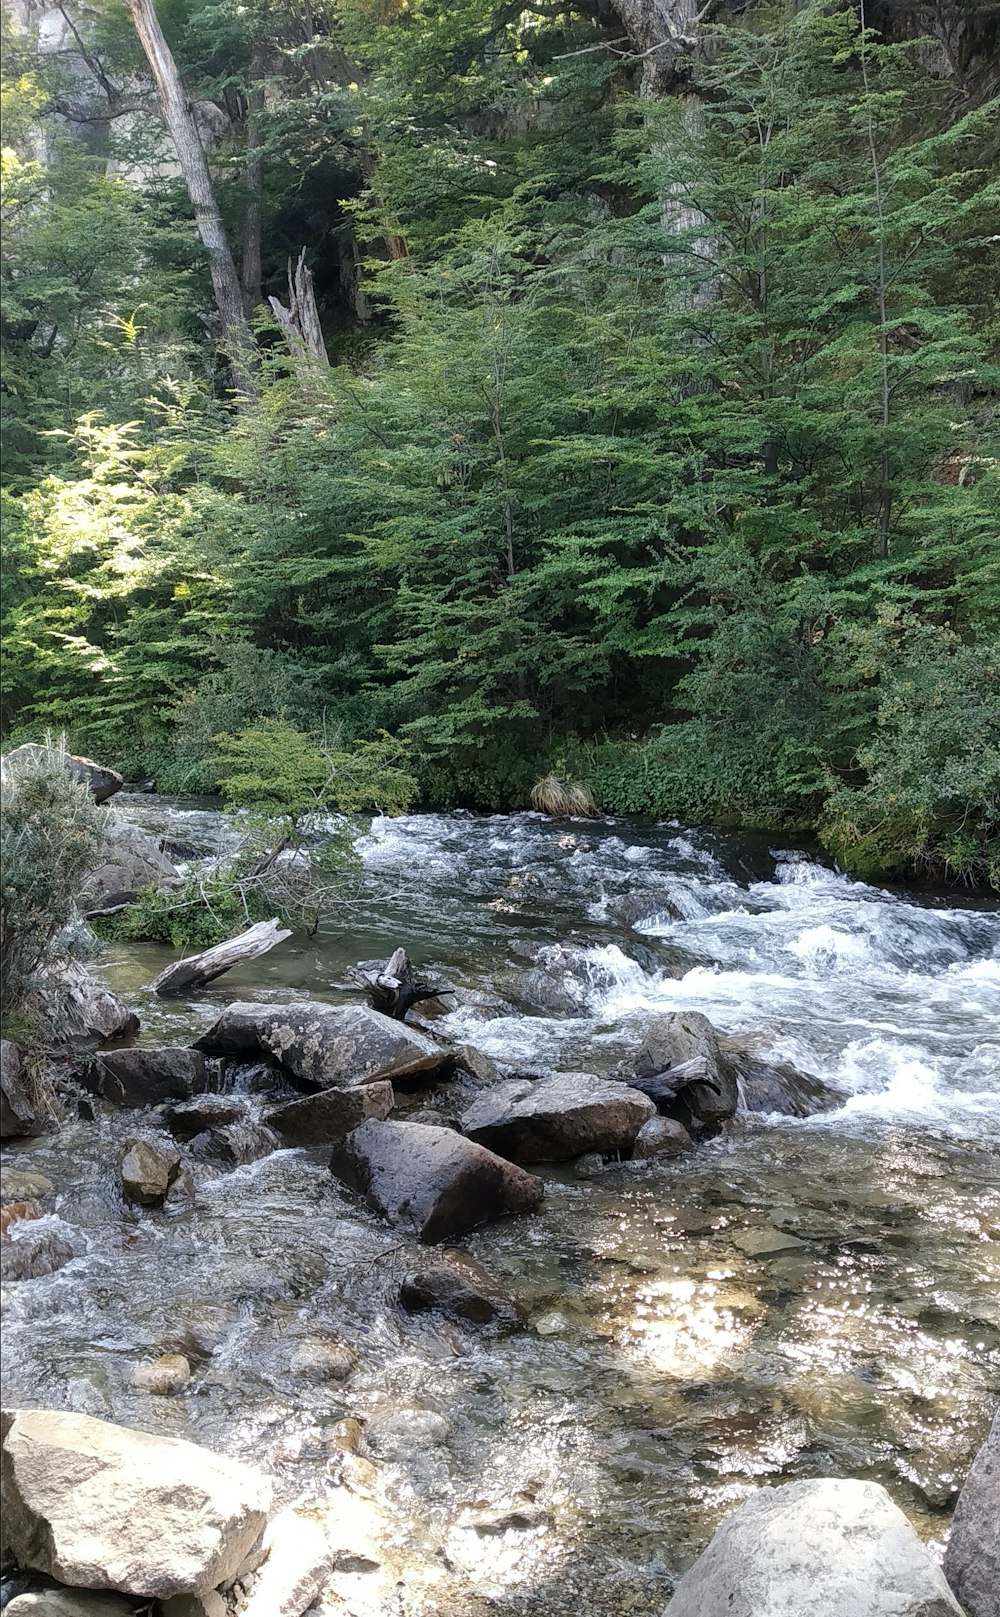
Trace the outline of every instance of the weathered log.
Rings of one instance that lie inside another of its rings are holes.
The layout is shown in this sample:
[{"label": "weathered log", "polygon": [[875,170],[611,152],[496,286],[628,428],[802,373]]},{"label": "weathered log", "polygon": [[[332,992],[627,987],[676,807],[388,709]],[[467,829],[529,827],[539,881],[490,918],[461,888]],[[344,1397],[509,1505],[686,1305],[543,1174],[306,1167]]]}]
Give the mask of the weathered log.
[{"label": "weathered log", "polygon": [[169,966],[154,979],[149,987],[163,998],[179,995],[193,988],[200,988],[242,962],[259,957],[292,934],[290,929],[279,929],[277,917],[267,921],[257,923],[240,935]]},{"label": "weathered log", "polygon": [[350,979],[365,991],[371,1008],[396,1020],[404,1020],[409,1009],[416,1003],[453,992],[441,986],[417,980],[414,976],[412,964],[405,950],[400,946],[387,961],[362,962],[348,972]]},{"label": "weathered log", "polygon": [[628,1078],[627,1083],[657,1102],[672,1100],[689,1084],[702,1083],[717,1093],[721,1092],[718,1085],[711,1080],[707,1059],[695,1057],[669,1068],[661,1072]]}]

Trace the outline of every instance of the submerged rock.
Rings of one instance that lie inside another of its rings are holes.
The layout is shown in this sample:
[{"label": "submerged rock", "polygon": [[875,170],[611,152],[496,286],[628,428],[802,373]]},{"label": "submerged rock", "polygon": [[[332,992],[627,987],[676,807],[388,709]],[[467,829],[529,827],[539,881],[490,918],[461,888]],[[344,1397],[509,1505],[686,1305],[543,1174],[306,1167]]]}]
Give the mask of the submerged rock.
[{"label": "submerged rock", "polygon": [[11,1222],[0,1239],[0,1278],[5,1284],[42,1278],[61,1269],[76,1256],[68,1227],[55,1217],[50,1215],[32,1219],[19,1219]]},{"label": "submerged rock", "polygon": [[944,1563],[945,1574],[951,1587],[971,1617],[1000,1617],[1000,1413],[999,1409],[986,1440],[976,1457],[959,1497],[954,1516]]},{"label": "submerged rock", "polygon": [[160,1396],[170,1396],[187,1384],[191,1377],[191,1366],[184,1354],[168,1353],[153,1361],[134,1366],[129,1379],[131,1387]]},{"label": "submerged rock", "polygon": [[735,1072],[725,1058],[720,1047],[718,1034],[708,1019],[699,1012],[668,1014],[657,1018],[646,1034],[635,1061],[635,1084],[641,1091],[644,1081],[689,1061],[698,1060],[705,1063],[706,1081],[687,1083],[683,1091],[683,1104],[702,1127],[715,1125],[733,1116],[738,1104],[738,1090]]},{"label": "submerged rock", "polygon": [[352,1089],[328,1089],[287,1104],[267,1113],[266,1124],[280,1135],[285,1144],[302,1147],[333,1144],[369,1118],[385,1120],[395,1105],[392,1085],[387,1081],[373,1081]]},{"label": "submerged rock", "polygon": [[725,1519],[702,1555],[681,1581],[663,1617],[963,1617],[936,1563],[882,1487],[867,1481],[824,1479],[797,1482],[760,1490]]},{"label": "submerged rock", "polygon": [[342,1381],[349,1377],[356,1365],[356,1357],[350,1348],[334,1338],[323,1336],[312,1336],[304,1339],[293,1352],[290,1363],[291,1373],[313,1381]]},{"label": "submerged rock", "polygon": [[459,1252],[443,1252],[437,1260],[409,1271],[401,1283],[398,1296],[401,1306],[410,1314],[435,1312],[455,1320],[483,1325],[498,1323],[512,1326],[518,1319],[518,1306],[487,1271],[466,1254]]},{"label": "submerged rock", "polygon": [[39,1134],[45,1127],[44,1115],[37,1111],[29,1094],[19,1050],[12,1041],[5,1039],[0,1042],[0,1139],[21,1138]]},{"label": "submerged rock", "polygon": [[403,1406],[378,1413],[370,1420],[366,1429],[366,1441],[378,1458],[393,1461],[405,1460],[417,1452],[446,1445],[453,1429],[447,1418],[435,1411],[427,1408]]},{"label": "submerged rock", "polygon": [[154,1206],[162,1203],[180,1170],[180,1154],[174,1146],[147,1139],[135,1139],[127,1143],[120,1165],[122,1188],[126,1199],[140,1206]]},{"label": "submerged rock", "polygon": [[217,1587],[234,1576],[265,1526],[270,1502],[270,1484],[247,1468],[184,1440],[156,1437],[81,1415],[41,1409],[7,1410],[0,1418],[0,1465],[5,1541],[16,1563],[81,1588],[114,1590],[151,1599]]},{"label": "submerged rock", "polygon": [[91,1059],[81,1071],[81,1080],[90,1091],[116,1104],[126,1107],[154,1106],[168,1100],[188,1100],[195,1092],[204,1088],[207,1080],[206,1061],[201,1054],[183,1047],[135,1047],[102,1052]]},{"label": "submerged rock", "polygon": [[563,1073],[537,1081],[515,1080],[499,1084],[485,1092],[462,1117],[462,1128],[469,1138],[512,1160],[525,1162],[569,1160],[591,1151],[629,1152],[642,1125],[655,1115],[656,1107],[646,1096],[628,1086],[581,1073]]},{"label": "submerged rock", "polygon": [[286,1006],[238,1002],[231,1004],[209,1031],[196,1041],[195,1048],[209,1054],[245,1056],[260,1054],[275,1059],[290,1076],[319,1088],[349,1088],[386,1079],[415,1078],[438,1071],[454,1062],[450,1050],[408,1025],[361,1006],[338,1007],[309,1002]]},{"label": "submerged rock", "polygon": [[330,1164],[335,1175],[351,1188],[364,1195],[372,1207],[395,1224],[410,1224],[423,1242],[433,1243],[460,1235],[493,1219],[535,1209],[543,1198],[542,1182],[481,1146],[450,1130],[407,1123],[370,1120],[354,1130],[334,1152]]}]

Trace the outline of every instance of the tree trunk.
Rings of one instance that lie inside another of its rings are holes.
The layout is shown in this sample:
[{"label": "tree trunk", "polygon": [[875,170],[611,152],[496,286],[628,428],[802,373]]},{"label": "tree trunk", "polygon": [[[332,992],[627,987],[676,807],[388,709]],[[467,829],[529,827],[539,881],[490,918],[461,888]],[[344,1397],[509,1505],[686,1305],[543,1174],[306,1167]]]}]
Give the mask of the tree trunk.
[{"label": "tree trunk", "polygon": [[171,137],[194,212],[197,229],[208,256],[213,289],[221,323],[221,340],[232,367],[237,392],[246,396],[254,391],[252,380],[254,344],[245,319],[242,290],[222,218],[215,196],[201,139],[175,62],[150,0],[125,0],[157,88],[165,123]]},{"label": "tree trunk", "polygon": [[247,97],[246,138],[247,155],[244,167],[244,217],[240,274],[244,311],[248,320],[263,300],[261,280],[262,196],[263,167],[260,152],[260,114],[264,105],[264,85],[256,76],[260,65],[255,59],[251,65],[252,78]]},{"label": "tree trunk", "polygon": [[257,923],[240,935],[167,967],[149,986],[161,997],[177,996],[204,986],[237,965],[260,956],[292,935],[290,930],[280,928],[276,917],[268,921]]},{"label": "tree trunk", "polygon": [[302,248],[295,270],[289,260],[288,269],[289,307],[285,308],[277,297],[269,296],[269,302],[294,357],[308,367],[314,369],[325,369],[330,367],[316,304],[312,275],[305,263],[306,248]]}]

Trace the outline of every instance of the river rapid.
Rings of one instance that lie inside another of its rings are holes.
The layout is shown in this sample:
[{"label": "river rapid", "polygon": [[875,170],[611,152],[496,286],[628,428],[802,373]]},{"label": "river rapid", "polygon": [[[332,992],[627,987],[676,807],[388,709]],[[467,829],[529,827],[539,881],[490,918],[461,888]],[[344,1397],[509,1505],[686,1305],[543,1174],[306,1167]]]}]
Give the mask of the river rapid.
[{"label": "river rapid", "polygon": [[[101,969],[142,1018],[143,1043],[187,1043],[234,998],[355,1000],[345,970],[404,943],[415,962],[456,990],[438,1026],[504,1062],[532,1069],[614,1073],[633,1056],[652,1017],[672,1009],[697,1009],[774,1071],[777,1097],[792,1070],[826,1087],[826,1109],[806,1117],[755,1111],[685,1158],[580,1171],[542,1166],[547,1194],[540,1213],[480,1230],[463,1245],[521,1300],[525,1325],[497,1337],[399,1310],[394,1295],[416,1248],[351,1201],[329,1174],[325,1151],[281,1150],[227,1173],[199,1164],[193,1198],[170,1214],[124,1208],[115,1176],[122,1143],[142,1119],[110,1108],[4,1153],[4,1163],[46,1174],[57,1188],[54,1222],[77,1256],[55,1274],[4,1288],[4,1402],[65,1407],[205,1443],[272,1471],[285,1497],[333,1496],[357,1524],[327,1610],[355,1617],[656,1614],[721,1517],[759,1485],[833,1474],[882,1482],[925,1539],[941,1548],[957,1488],[986,1430],[1000,1385],[1000,912],[994,905],[872,889],[798,853],[678,828],[459,814],[377,820],[359,845],[365,873],[344,913],[314,942],[286,945],[183,1002],[157,1002],[144,987],[171,955],[153,946],[112,947]],[[203,807],[137,797],[116,799],[128,816],[197,856],[230,834],[222,815]],[[316,1331],[332,1333],[358,1356],[347,1382],[310,1383],[290,1369],[296,1345]],[[171,1398],[135,1390],[128,1379],[135,1363],[178,1348],[192,1357],[193,1379]],[[369,1458],[344,1457],[344,1417],[366,1423]],[[783,1232],[799,1244],[751,1257]]]}]

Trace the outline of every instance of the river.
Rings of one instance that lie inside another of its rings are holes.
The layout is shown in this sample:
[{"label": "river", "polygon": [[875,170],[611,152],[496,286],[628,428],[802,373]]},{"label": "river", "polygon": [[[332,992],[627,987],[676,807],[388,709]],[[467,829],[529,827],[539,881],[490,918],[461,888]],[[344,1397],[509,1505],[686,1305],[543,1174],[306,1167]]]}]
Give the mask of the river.
[{"label": "river", "polygon": [[[457,814],[378,820],[360,842],[364,874],[345,909],[316,941],[286,945],[183,1003],[157,1002],[143,987],[170,956],[155,946],[113,946],[101,968],[142,1017],[144,1042],[186,1042],[234,998],[354,1000],[345,969],[404,942],[415,961],[456,990],[440,1026],[507,1064],[612,1074],[634,1054],[650,1019],[668,1009],[699,1009],[733,1040],[754,1039],[762,1060],[827,1085],[828,1108],[807,1118],[755,1112],[684,1159],[612,1167],[585,1179],[571,1167],[542,1169],[547,1194],[540,1214],[477,1231],[464,1245],[522,1301],[526,1325],[496,1338],[398,1310],[394,1291],[414,1249],[351,1202],[330,1176],[323,1152],[283,1150],[226,1173],[199,1167],[193,1202],[173,1216],[122,1209],[115,1164],[137,1117],[106,1109],[4,1156],[55,1181],[58,1225],[78,1256],[55,1274],[5,1288],[4,1401],[67,1407],[203,1442],[269,1468],[288,1497],[328,1494],[360,1508],[356,1553],[337,1574],[338,1612],[365,1617],[519,1617],[523,1614],[653,1617],[723,1515],[760,1484],[832,1474],[882,1482],[927,1541],[942,1546],[957,1486],[986,1430],[1000,1384],[1000,911],[988,903],[879,890],[847,879],[805,854],[679,828]],[[196,854],[217,846],[227,824],[205,807],[137,797],[120,800],[127,815]],[[354,1350],[358,1368],[344,1384],[308,1384],[289,1369],[296,1342],[322,1329]],[[181,1394],[156,1398],[129,1385],[135,1362],[182,1347],[196,1370]],[[345,1478],[336,1422],[351,1415],[382,1434],[372,1464]],[[753,1259],[748,1234],[794,1233],[795,1248]]]}]

